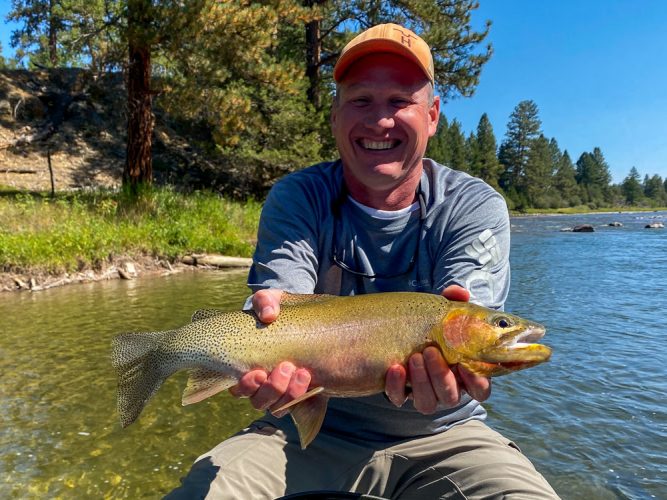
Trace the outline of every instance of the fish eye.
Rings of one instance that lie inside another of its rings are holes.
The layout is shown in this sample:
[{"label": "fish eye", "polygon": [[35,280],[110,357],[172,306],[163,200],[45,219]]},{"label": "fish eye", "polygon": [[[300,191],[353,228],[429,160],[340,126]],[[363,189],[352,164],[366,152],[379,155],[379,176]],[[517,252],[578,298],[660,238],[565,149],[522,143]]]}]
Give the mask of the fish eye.
[{"label": "fish eye", "polygon": [[500,316],[502,317],[500,317],[496,318],[494,322],[497,327],[502,328],[508,328],[514,325],[513,324],[513,323],[509,318]]}]

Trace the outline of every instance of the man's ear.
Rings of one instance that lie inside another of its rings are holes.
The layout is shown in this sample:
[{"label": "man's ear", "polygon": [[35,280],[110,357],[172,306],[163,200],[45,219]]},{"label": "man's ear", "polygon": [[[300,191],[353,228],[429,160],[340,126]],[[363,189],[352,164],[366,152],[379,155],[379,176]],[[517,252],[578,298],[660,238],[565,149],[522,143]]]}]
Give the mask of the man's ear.
[{"label": "man's ear", "polygon": [[435,95],[434,98],[433,103],[429,110],[429,138],[436,134],[440,113],[440,96]]}]

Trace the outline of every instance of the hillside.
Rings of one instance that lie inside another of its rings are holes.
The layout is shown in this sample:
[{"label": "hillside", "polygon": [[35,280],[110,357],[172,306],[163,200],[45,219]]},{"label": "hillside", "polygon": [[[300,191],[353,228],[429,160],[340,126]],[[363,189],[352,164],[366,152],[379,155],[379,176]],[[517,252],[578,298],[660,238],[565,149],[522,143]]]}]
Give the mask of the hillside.
[{"label": "hillside", "polygon": [[[55,189],[59,191],[95,187],[112,187],[120,185],[125,156],[126,120],[126,94],[122,74],[116,73],[97,78],[88,71],[77,69],[58,69],[38,71],[14,70],[0,70],[0,187],[12,190],[51,191],[51,184],[48,161],[50,156]],[[196,187],[206,186],[227,191],[234,180],[220,157],[205,152],[214,149],[205,132],[167,117],[160,109],[160,94],[154,98],[155,127],[153,141],[153,158],[156,183],[177,182],[181,185]]]}]

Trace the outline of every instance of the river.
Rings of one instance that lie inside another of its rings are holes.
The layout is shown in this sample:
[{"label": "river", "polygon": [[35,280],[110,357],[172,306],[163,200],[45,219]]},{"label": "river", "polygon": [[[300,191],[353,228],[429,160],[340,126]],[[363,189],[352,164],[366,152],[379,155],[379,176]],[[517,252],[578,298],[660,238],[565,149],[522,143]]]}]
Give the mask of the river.
[{"label": "river", "polygon": [[[494,380],[493,395],[487,404],[489,425],[516,441],[564,499],[626,499],[667,498],[667,331],[665,317],[667,302],[667,229],[643,229],[654,218],[667,219],[667,213],[512,218],[512,289],[505,309],[546,324],[548,331],[545,342],[555,350],[550,363]],[[183,373],[169,379],[133,426],[121,430],[115,410],[115,381],[109,358],[111,337],[122,331],[162,330],[187,322],[194,309],[209,307],[238,309],[248,293],[244,285],[245,273],[206,272],[78,285],[36,293],[7,293],[0,295],[0,472],[0,498],[156,498],[176,487],[194,459],[258,415],[247,403],[224,394],[192,406],[180,407],[180,393],[186,381]],[[560,232],[581,222],[594,225],[595,233]],[[624,223],[622,227],[607,227],[612,220]]]}]

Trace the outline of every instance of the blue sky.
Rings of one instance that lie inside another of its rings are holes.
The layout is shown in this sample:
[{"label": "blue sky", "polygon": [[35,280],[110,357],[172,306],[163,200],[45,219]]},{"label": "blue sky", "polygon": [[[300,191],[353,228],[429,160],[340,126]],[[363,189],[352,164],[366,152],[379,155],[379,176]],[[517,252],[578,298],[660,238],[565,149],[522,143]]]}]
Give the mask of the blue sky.
[{"label": "blue sky", "polygon": [[[457,98],[445,104],[444,111],[449,120],[459,119],[466,134],[475,130],[480,117],[485,112],[490,116],[498,142],[502,141],[511,112],[521,100],[530,99],[538,104],[544,135],[556,138],[562,150],[567,149],[574,162],[584,152],[600,147],[610,167],[614,182],[621,182],[634,165],[642,176],[658,174],[667,179],[667,2],[660,0],[480,0],[480,8],[473,14],[473,22],[480,26],[487,18],[493,22],[488,40],[494,45],[494,55],[484,68],[476,94],[470,98]],[[10,54],[9,38],[12,27],[3,21],[11,5],[10,0],[0,0],[0,39],[5,57]]]},{"label": "blue sky", "polygon": [[521,100],[530,99],[538,104],[544,134],[557,140],[561,149],[567,149],[574,162],[582,153],[600,147],[610,167],[614,182],[621,182],[634,165],[642,176],[659,174],[663,179],[667,177],[667,2],[660,0],[561,0],[557,1],[523,0],[480,0],[480,7],[472,17],[477,24],[489,19],[493,22],[488,39],[494,47],[494,55],[484,68],[476,94],[470,98],[459,98],[445,104],[444,111],[449,120],[457,117],[466,133],[475,130],[483,112],[489,115],[498,143],[502,141],[511,112]]}]

